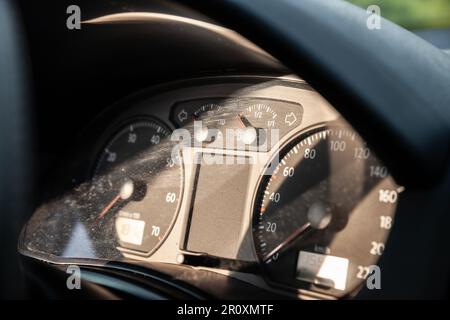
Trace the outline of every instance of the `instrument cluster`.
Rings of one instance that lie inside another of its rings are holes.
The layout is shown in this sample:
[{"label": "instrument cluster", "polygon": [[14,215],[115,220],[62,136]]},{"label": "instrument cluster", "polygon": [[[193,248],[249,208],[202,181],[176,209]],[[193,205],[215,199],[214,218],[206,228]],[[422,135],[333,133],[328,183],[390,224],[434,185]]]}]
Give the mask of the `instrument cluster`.
[{"label": "instrument cluster", "polygon": [[230,275],[255,285],[296,295],[314,292],[329,297],[345,297],[358,291],[382,254],[395,217],[396,205],[402,191],[367,144],[329,104],[305,82],[293,77],[228,77],[195,80],[179,83],[159,92],[144,93],[132,102],[125,100],[109,110],[108,123],[100,116],[95,125],[105,128],[100,134],[91,138],[90,163],[86,165],[84,178],[67,194],[42,204],[24,229],[20,245],[21,253],[53,262],[78,260],[159,262],[188,265],[222,272],[233,271]]}]

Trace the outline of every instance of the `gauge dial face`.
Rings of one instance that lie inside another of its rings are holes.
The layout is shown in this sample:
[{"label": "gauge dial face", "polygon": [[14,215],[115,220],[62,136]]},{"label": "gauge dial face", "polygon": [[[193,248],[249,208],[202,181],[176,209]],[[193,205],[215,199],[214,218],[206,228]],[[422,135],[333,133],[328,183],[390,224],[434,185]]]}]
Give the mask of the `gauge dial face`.
[{"label": "gauge dial face", "polygon": [[255,246],[268,280],[273,283],[297,289],[306,289],[341,297],[355,291],[369,274],[370,266],[375,265],[383,251],[389,231],[393,223],[398,195],[401,190],[389,175],[386,169],[356,133],[350,129],[338,127],[316,129],[302,136],[287,146],[278,165],[271,176],[263,180],[254,208],[253,229]]},{"label": "gauge dial face", "polygon": [[[269,151],[272,147],[279,139],[279,131],[282,125],[279,120],[278,114],[269,105],[261,103],[256,103],[248,106],[241,112],[239,114],[240,121],[246,129],[240,137],[243,141],[249,140],[253,145],[258,146],[262,152],[262,150]],[[250,130],[247,134],[248,128],[252,128],[255,133],[253,136],[254,138],[250,140],[247,136],[251,137],[250,134]],[[276,136],[272,135],[276,132]]]},{"label": "gauge dial face", "polygon": [[95,169],[93,185],[101,195],[97,219],[99,228],[103,229],[105,233],[109,231],[114,234],[120,248],[146,253],[151,253],[163,242],[171,227],[177,214],[182,194],[183,173],[181,163],[171,159],[171,143],[168,138],[171,131],[155,120],[151,119],[132,121],[120,129],[109,141],[103,149]]},{"label": "gauge dial face", "polygon": [[302,122],[303,109],[301,105],[287,102],[272,100],[265,100],[251,99],[247,101],[243,100],[245,108],[240,112],[240,116],[249,124],[258,130],[263,129],[267,130],[266,137],[259,136],[258,143],[260,145],[266,144],[267,146],[272,147],[276,145],[279,140],[290,131],[298,126]]}]

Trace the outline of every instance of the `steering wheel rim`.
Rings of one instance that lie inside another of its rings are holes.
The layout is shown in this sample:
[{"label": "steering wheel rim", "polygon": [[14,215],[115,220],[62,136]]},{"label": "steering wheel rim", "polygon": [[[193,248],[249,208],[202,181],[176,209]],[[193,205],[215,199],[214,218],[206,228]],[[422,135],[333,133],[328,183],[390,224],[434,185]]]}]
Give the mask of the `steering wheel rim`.
[{"label": "steering wheel rim", "polygon": [[24,49],[23,34],[19,27],[16,12],[10,1],[0,1],[0,203],[2,207],[0,214],[0,261],[4,262],[0,264],[0,298],[6,298],[11,299],[24,297],[24,290],[23,277],[19,261],[19,256],[17,250],[17,242],[21,228],[28,214],[30,205],[30,193],[32,182],[30,175],[31,171],[30,126],[29,93],[27,67],[27,60]]}]

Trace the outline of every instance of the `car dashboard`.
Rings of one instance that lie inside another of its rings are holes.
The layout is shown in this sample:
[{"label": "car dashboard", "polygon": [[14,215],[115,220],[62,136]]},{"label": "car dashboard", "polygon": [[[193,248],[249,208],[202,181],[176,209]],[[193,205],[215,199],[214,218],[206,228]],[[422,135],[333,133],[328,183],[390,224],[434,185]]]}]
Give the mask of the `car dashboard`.
[{"label": "car dashboard", "polygon": [[[127,287],[98,276],[97,272],[123,272],[135,282],[152,282],[160,295],[151,296],[129,289],[128,295],[146,298],[206,298],[240,299],[257,298],[296,299],[341,299],[362,297],[379,284],[367,280],[377,274],[384,252],[391,244],[390,232],[396,228],[397,214],[405,188],[392,177],[390,171],[356,129],[314,88],[269,54],[233,31],[197,13],[164,1],[129,3],[125,6],[110,3],[86,4],[81,30],[68,30],[55,27],[63,21],[56,12],[68,4],[64,2],[43,5],[49,8],[39,9],[34,5],[22,4],[30,46],[36,101],[37,182],[39,189],[32,214],[22,230],[18,247],[21,255],[32,264],[37,261],[62,270],[71,265],[83,266],[92,281],[107,286]],[[36,24],[35,9],[46,13],[47,25]],[[173,289],[169,294],[160,287],[161,282]]]}]

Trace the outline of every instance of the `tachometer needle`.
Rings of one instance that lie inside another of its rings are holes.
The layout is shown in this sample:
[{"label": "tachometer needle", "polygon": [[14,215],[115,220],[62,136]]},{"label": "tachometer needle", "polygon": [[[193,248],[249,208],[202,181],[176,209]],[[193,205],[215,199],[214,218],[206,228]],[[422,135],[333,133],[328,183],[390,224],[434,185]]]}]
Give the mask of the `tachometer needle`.
[{"label": "tachometer needle", "polygon": [[119,200],[125,200],[129,199],[132,195],[134,191],[134,185],[132,181],[131,180],[127,180],[122,186],[118,195],[115,196],[104,208],[100,213],[96,220],[98,220],[102,219],[107,213],[116,203]]},{"label": "tachometer needle", "polygon": [[310,229],[311,224],[308,221],[307,223],[303,225],[294,232],[281,243],[278,245],[276,247],[263,257],[263,261],[266,262],[272,258],[275,254],[279,252],[286,247],[295,240],[301,235],[305,233],[306,231]]}]

